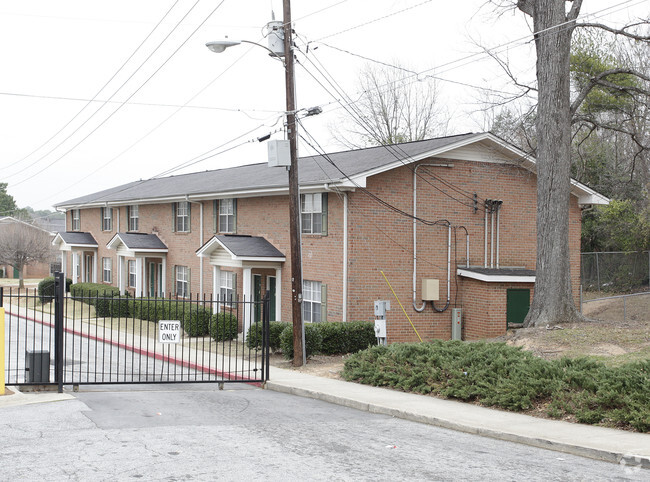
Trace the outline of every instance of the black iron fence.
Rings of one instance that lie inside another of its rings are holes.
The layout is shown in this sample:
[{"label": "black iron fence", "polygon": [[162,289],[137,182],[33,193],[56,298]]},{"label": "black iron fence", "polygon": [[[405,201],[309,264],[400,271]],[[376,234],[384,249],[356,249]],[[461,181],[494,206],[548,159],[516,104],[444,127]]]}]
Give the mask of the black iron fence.
[{"label": "black iron fence", "polygon": [[[264,383],[269,377],[269,298],[257,301],[192,298],[136,298],[125,296],[109,296],[91,292],[66,296],[63,275],[56,273],[54,296],[39,296],[37,291],[13,291],[0,288],[0,299],[5,309],[6,385],[36,384],[41,385],[57,385],[61,391],[64,385],[129,383],[228,382]],[[259,324],[249,340],[245,320],[254,321],[257,316]]]}]

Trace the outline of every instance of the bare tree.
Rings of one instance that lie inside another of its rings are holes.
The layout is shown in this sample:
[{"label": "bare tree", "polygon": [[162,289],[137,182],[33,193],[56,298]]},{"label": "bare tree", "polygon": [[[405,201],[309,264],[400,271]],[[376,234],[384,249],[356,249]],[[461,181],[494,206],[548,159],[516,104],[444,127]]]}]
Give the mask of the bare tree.
[{"label": "bare tree", "polygon": [[572,100],[570,93],[570,57],[572,34],[577,27],[601,28],[617,35],[635,39],[641,42],[649,42],[649,37],[636,34],[632,30],[637,24],[618,29],[595,23],[577,23],[583,0],[517,0],[516,7],[524,13],[532,17],[537,57],[536,67],[538,100],[536,123],[537,141],[536,151],[538,180],[537,185],[537,273],[534,299],[525,322],[525,326],[536,326],[581,320],[581,315],[576,309],[572,296],[569,255],[569,210],[572,121],[581,105],[592,90],[598,87],[606,87],[624,92],[634,90],[611,81],[612,76],[625,73],[648,81],[648,76],[631,68],[614,68],[603,71],[590,78]]},{"label": "bare tree", "polygon": [[389,66],[379,67],[368,65],[359,73],[359,86],[362,92],[360,99],[348,107],[348,115],[341,124],[332,128],[332,134],[337,141],[349,148],[355,148],[420,140],[446,134],[448,117],[438,101],[438,92],[435,80],[429,77],[419,78],[416,73],[396,63],[394,67]]},{"label": "bare tree", "polygon": [[48,262],[52,257],[51,235],[48,232],[37,227],[29,225],[17,220],[11,220],[0,223],[0,264],[10,265],[18,271],[19,275],[19,288],[24,288],[24,279],[23,274],[25,266],[36,262]]}]

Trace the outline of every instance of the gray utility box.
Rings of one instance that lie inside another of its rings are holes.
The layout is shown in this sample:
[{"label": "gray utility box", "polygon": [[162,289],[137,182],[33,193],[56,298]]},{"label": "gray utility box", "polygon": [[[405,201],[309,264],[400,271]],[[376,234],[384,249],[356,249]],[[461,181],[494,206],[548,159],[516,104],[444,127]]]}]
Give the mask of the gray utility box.
[{"label": "gray utility box", "polygon": [[26,350],[25,355],[25,381],[28,383],[50,383],[50,351],[34,351]]},{"label": "gray utility box", "polygon": [[462,340],[462,308],[452,308],[452,340]]}]

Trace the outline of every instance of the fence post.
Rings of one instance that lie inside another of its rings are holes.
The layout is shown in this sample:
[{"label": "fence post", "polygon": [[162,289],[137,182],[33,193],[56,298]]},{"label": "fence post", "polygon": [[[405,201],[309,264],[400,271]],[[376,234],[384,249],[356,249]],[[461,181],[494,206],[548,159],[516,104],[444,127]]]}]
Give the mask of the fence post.
[{"label": "fence post", "polygon": [[55,293],[54,292],[55,303],[55,380],[58,385],[58,392],[63,393],[63,363],[64,359],[63,340],[63,308],[65,288],[65,281],[64,274],[60,272],[56,272],[54,276],[55,285],[54,283]]},{"label": "fence post", "polygon": [[599,293],[601,291],[600,284],[600,278],[599,263],[598,252],[595,253],[596,259],[596,263],[597,279],[598,289]]}]

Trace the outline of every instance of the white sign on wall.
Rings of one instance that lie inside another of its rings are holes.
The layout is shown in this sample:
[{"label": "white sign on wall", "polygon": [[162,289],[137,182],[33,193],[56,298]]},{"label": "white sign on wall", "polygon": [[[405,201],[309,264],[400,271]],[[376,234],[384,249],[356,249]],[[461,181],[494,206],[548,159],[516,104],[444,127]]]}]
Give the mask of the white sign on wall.
[{"label": "white sign on wall", "polygon": [[161,343],[178,343],[180,340],[180,332],[181,326],[180,321],[174,320],[160,320],[158,324],[158,341]]}]

